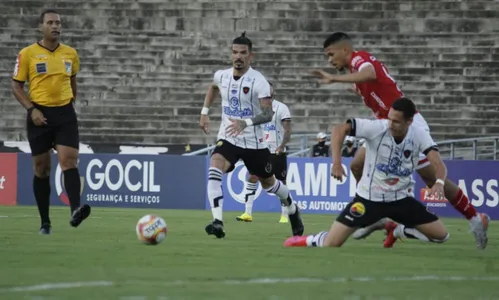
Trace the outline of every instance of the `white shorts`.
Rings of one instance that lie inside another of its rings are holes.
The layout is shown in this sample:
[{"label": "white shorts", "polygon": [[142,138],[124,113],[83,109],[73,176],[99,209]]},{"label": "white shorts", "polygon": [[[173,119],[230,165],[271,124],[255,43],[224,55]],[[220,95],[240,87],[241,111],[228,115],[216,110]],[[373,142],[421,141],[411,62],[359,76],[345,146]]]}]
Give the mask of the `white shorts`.
[{"label": "white shorts", "polygon": [[[425,130],[430,134],[430,130],[429,126],[424,118],[420,113],[416,113],[414,116],[413,120],[413,124]],[[426,167],[430,165],[430,163],[426,156],[422,153],[419,154],[419,159],[418,166],[414,169],[417,170]],[[365,143],[361,146],[366,149],[366,143]]]}]

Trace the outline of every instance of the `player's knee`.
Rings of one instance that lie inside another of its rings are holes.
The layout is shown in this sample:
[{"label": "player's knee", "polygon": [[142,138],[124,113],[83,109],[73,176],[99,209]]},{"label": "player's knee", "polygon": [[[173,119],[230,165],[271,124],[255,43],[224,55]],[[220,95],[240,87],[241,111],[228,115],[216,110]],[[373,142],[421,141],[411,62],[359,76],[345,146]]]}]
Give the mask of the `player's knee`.
[{"label": "player's knee", "polygon": [[59,160],[59,164],[62,170],[65,171],[71,169],[77,168],[77,158],[71,157],[66,157]]},{"label": "player's knee", "polygon": [[431,238],[431,241],[435,243],[443,243],[447,241],[450,238],[450,234],[448,232],[444,232],[446,233],[439,236],[440,237],[435,237]]},{"label": "player's knee", "polygon": [[224,172],[229,169],[230,165],[230,164],[222,155],[218,153],[214,153],[211,157],[210,162],[210,167],[213,167],[223,171]]},{"label": "player's knee", "polygon": [[248,180],[248,182],[253,183],[257,183],[258,181],[258,177],[255,175],[250,174]]},{"label": "player's knee", "polygon": [[38,160],[34,162],[34,174],[39,178],[46,178],[50,176],[51,167],[50,165],[50,161],[49,161]]},{"label": "player's knee", "polygon": [[273,176],[271,176],[267,178],[259,178],[259,180],[262,186],[265,190],[267,190],[273,187],[276,183],[276,178]]}]

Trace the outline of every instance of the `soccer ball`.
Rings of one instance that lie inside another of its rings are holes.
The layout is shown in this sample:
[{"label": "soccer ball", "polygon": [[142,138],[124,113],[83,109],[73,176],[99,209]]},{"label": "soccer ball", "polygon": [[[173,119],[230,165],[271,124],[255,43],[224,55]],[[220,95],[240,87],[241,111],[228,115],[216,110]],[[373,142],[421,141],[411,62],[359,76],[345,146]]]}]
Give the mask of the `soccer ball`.
[{"label": "soccer ball", "polygon": [[142,242],[149,245],[157,245],[165,239],[167,232],[167,225],[165,221],[160,217],[153,215],[145,215],[140,219],[136,225],[136,231],[138,239]]}]

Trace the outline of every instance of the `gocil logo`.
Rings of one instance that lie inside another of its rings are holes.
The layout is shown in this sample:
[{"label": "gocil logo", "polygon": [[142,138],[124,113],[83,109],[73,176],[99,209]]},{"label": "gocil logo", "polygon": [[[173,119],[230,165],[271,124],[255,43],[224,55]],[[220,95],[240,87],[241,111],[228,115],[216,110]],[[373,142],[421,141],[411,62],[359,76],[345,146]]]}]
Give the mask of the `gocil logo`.
[{"label": "gocil logo", "polygon": [[[64,204],[69,205],[69,198],[65,190],[64,185],[64,178],[62,170],[59,164],[58,163],[56,168],[55,175],[55,179],[54,177],[55,183],[56,193],[60,199]],[[85,181],[83,176],[80,176],[81,187],[80,191],[80,195],[81,195],[83,190],[84,184]]]},{"label": "gocil logo", "polygon": [[[241,203],[245,203],[245,184],[247,180],[248,176],[248,172],[243,162],[239,161],[235,166],[233,171],[227,175],[226,185],[229,193],[232,198]],[[255,196],[255,200],[259,196],[262,191],[261,185],[259,183]]]}]

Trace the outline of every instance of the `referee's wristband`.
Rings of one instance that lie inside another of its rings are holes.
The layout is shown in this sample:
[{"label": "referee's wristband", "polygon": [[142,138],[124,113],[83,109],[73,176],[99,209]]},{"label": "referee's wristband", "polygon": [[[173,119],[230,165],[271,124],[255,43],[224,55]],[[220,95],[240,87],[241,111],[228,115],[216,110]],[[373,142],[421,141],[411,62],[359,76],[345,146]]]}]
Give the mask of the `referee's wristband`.
[{"label": "referee's wristband", "polygon": [[248,118],[249,119],[245,119],[245,124],[246,122],[247,126],[252,126],[253,125],[253,121],[252,120]]},{"label": "referee's wristband", "polygon": [[32,112],[35,108],[34,106],[31,107],[27,109],[28,116],[31,116]]},{"label": "referee's wristband", "polygon": [[437,179],[435,183],[438,183],[442,185],[443,187],[445,185],[445,181],[441,179]]}]

